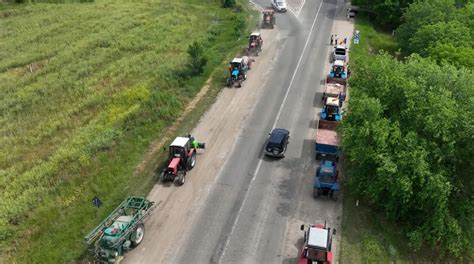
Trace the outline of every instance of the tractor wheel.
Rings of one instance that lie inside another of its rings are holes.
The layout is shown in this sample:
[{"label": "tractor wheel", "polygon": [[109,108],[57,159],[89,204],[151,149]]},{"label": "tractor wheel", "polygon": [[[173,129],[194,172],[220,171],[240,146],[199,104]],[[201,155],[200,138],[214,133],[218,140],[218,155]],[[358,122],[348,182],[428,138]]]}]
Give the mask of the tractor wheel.
[{"label": "tractor wheel", "polygon": [[165,174],[163,171],[160,175],[160,181],[161,183],[165,183]]},{"label": "tractor wheel", "polygon": [[320,159],[320,154],[318,153],[316,153],[315,158],[316,160]]},{"label": "tractor wheel", "polygon": [[188,170],[190,170],[195,167],[196,161],[196,152],[193,152],[193,153],[189,160],[188,161]]},{"label": "tractor wheel", "polygon": [[145,233],[145,227],[143,223],[142,223],[138,225],[138,226],[132,235],[132,242],[131,240],[133,247],[134,247],[138,246],[143,240]]},{"label": "tractor wheel", "polygon": [[318,198],[320,194],[318,190],[319,189],[313,189],[313,198]]},{"label": "tractor wheel", "polygon": [[237,85],[238,88],[242,87],[242,82],[240,79],[238,82],[238,87]]},{"label": "tractor wheel", "polygon": [[182,186],[185,182],[185,176],[186,176],[185,172],[181,172],[183,173],[179,173],[178,176],[176,183],[178,186]]}]

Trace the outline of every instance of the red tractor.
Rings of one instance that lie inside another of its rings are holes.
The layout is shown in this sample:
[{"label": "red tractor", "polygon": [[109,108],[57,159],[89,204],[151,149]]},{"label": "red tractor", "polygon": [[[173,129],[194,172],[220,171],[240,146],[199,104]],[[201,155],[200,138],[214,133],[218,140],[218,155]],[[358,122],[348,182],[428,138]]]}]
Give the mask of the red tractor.
[{"label": "red tractor", "polygon": [[301,230],[305,231],[304,236],[304,245],[299,258],[299,264],[311,264],[315,263],[320,264],[332,264],[332,253],[331,249],[332,243],[332,238],[336,233],[336,229],[332,229],[326,227],[325,223],[324,226],[322,225],[309,226],[301,225]]},{"label": "red tractor", "polygon": [[183,185],[185,181],[186,172],[190,170],[195,167],[196,161],[196,153],[198,148],[205,148],[205,143],[199,143],[190,135],[188,135],[184,137],[177,137],[171,144],[169,148],[169,162],[167,168],[165,168],[161,174],[160,178],[162,182],[172,181],[176,181],[176,185]]}]

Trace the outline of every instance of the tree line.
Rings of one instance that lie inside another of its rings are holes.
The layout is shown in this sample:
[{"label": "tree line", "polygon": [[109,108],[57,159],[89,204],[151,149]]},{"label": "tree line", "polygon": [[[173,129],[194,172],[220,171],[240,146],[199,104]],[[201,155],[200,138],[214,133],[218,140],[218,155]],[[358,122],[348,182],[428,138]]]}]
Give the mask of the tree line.
[{"label": "tree line", "polygon": [[[358,55],[351,60],[354,71],[350,80],[351,98],[347,115],[342,123],[343,150],[345,154],[349,177],[346,183],[351,190],[368,201],[373,208],[384,213],[387,218],[397,223],[408,238],[413,249],[428,246],[444,256],[448,255],[468,259],[473,258],[474,180],[474,123],[472,119],[474,111],[473,51],[474,21],[474,4],[469,1],[438,0],[412,2],[408,1],[357,1],[385,5],[396,2],[396,10],[402,14],[400,23],[396,31],[396,38],[405,54],[411,54],[400,61],[385,53],[376,56]],[[376,12],[376,17],[383,15],[374,4],[370,12]],[[377,24],[387,22],[375,19]],[[394,20],[386,23],[398,23]]]}]

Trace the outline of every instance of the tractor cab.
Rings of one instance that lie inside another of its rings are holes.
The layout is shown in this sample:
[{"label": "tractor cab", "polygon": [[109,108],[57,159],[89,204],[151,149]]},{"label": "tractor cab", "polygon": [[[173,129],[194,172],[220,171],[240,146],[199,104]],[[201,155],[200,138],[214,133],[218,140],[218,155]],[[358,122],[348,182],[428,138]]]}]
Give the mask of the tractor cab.
[{"label": "tractor cab", "polygon": [[248,57],[244,56],[246,57],[238,58],[234,58],[230,63],[231,76],[234,77],[243,77],[244,81],[246,78],[246,72],[250,69],[250,65]]},{"label": "tractor cab", "polygon": [[275,11],[273,10],[267,9],[262,12],[263,15],[262,28],[269,28],[273,29],[275,24]]},{"label": "tractor cab", "polygon": [[321,119],[331,121],[340,121],[342,118],[342,114],[340,110],[340,107],[341,103],[338,97],[327,97],[325,104],[321,111]]},{"label": "tractor cab", "polygon": [[344,61],[342,60],[335,60],[332,66],[330,74],[330,77],[335,78],[339,78],[346,79],[347,77],[346,68],[344,65]]},{"label": "tractor cab", "polygon": [[328,160],[323,160],[320,167],[317,169],[315,178],[314,183],[313,198],[317,198],[322,195],[328,196],[332,198],[333,200],[337,200],[339,190],[338,175],[337,166],[335,162]]},{"label": "tractor cab", "polygon": [[[185,162],[188,155],[188,153],[191,148],[191,143],[190,138],[186,137],[177,137],[171,144],[169,148],[169,153],[170,163],[168,167],[176,167],[176,165],[185,165],[185,163],[183,164],[179,164]],[[174,164],[172,163],[176,163],[176,159],[178,162],[178,164]]]},{"label": "tractor cab", "polygon": [[261,35],[261,33],[259,32],[254,32],[250,34],[249,39],[249,45],[253,43],[257,44],[255,45],[260,45],[261,42],[263,42]]},{"label": "tractor cab", "polygon": [[[300,256],[299,263],[300,264],[318,263],[331,264],[332,260],[331,243],[332,245],[332,237],[335,233],[335,228],[331,234],[331,228],[327,228],[321,225],[315,226],[309,226],[305,232],[304,238],[305,242]],[[305,231],[305,226],[301,225],[301,230]]]}]

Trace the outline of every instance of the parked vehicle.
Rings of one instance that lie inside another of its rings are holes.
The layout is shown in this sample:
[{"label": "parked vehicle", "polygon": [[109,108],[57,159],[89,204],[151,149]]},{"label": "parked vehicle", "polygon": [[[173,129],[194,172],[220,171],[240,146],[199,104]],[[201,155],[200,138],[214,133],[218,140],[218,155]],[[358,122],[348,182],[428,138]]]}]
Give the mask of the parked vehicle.
[{"label": "parked vehicle", "polygon": [[284,157],[289,142],[290,134],[288,130],[280,128],[275,128],[270,134],[269,132],[269,137],[266,143],[265,148],[265,153],[267,156],[280,157]]},{"label": "parked vehicle", "polygon": [[331,62],[333,62],[337,60],[342,60],[340,61],[346,62],[347,56],[347,49],[345,46],[341,45],[336,45],[331,55]]},{"label": "parked vehicle", "polygon": [[94,263],[118,263],[122,258],[123,252],[139,245],[143,240],[145,233],[144,221],[148,218],[155,207],[154,202],[148,200],[144,197],[129,196],[100,224],[88,234],[85,238],[86,243],[95,247],[92,250],[94,259]]},{"label": "parked vehicle", "polygon": [[260,32],[254,32],[250,34],[249,38],[249,42],[247,50],[247,56],[254,55],[254,56],[258,56],[259,52],[262,52],[263,40]]},{"label": "parked vehicle", "polygon": [[336,127],[338,123],[334,121],[318,120],[317,128],[316,132],[315,141],[315,158],[318,159],[321,157],[325,157],[328,159],[334,159],[337,161],[339,157],[340,138],[336,130]]},{"label": "parked vehicle", "polygon": [[338,174],[337,165],[335,162],[327,160],[323,160],[317,170],[314,182],[313,197],[317,198],[321,196],[328,196],[334,200],[337,200],[339,191]]},{"label": "parked vehicle", "polygon": [[262,12],[263,18],[261,27],[264,28],[269,28],[273,29],[276,22],[274,9],[273,11],[268,9]]},{"label": "parked vehicle", "polygon": [[347,71],[345,66],[344,61],[340,60],[335,60],[331,68],[330,74],[330,78],[334,78],[347,79]]},{"label": "parked vehicle", "polygon": [[205,148],[205,143],[199,143],[190,135],[188,135],[184,137],[176,137],[169,147],[169,159],[168,166],[161,172],[160,178],[162,182],[171,181],[176,181],[176,185],[183,185],[185,182],[186,173],[190,170],[195,167],[196,161],[196,154],[197,148]]},{"label": "parked vehicle", "polygon": [[336,229],[333,229],[326,227],[326,223],[323,225],[315,225],[309,226],[301,225],[300,229],[304,232],[304,244],[299,257],[299,264],[332,264],[332,241],[333,237],[336,233]]},{"label": "parked vehicle", "polygon": [[285,0],[271,0],[271,6],[278,12],[286,12],[287,10],[287,4]]},{"label": "parked vehicle", "polygon": [[322,109],[321,110],[320,117],[322,120],[337,121],[337,122],[341,121],[342,117],[341,107],[342,103],[340,103],[340,101],[338,97],[327,97],[324,105]]},{"label": "parked vehicle", "polygon": [[342,108],[342,105],[346,98],[346,94],[347,90],[346,81],[345,79],[337,79],[328,78],[326,81],[325,87],[322,98],[323,102],[325,102],[328,97],[337,97],[339,100],[341,105],[340,105]]}]

